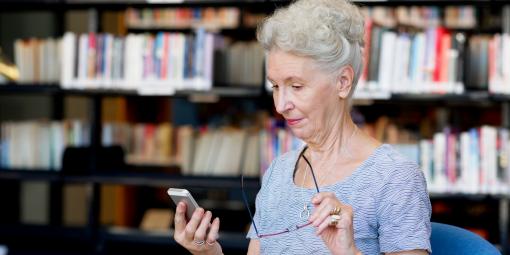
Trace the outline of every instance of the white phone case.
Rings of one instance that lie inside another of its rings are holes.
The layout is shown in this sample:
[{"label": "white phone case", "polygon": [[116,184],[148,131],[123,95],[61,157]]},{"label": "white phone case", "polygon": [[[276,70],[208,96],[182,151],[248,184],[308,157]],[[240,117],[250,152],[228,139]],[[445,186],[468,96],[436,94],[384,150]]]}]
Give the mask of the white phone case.
[{"label": "white phone case", "polygon": [[185,202],[187,206],[187,209],[186,214],[187,220],[191,219],[192,216],[195,210],[195,209],[199,207],[189,191],[185,189],[174,188],[170,188],[166,191],[176,205],[181,201]]}]

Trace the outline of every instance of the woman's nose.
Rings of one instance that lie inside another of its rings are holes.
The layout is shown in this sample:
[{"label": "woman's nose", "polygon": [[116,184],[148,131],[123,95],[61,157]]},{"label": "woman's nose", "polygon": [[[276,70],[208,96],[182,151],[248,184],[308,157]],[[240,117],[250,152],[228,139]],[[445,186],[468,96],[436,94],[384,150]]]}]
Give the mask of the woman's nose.
[{"label": "woman's nose", "polygon": [[291,108],[292,110],[293,105],[290,99],[285,91],[280,91],[275,99],[275,105],[276,111],[280,114],[284,114],[282,113],[289,111]]}]

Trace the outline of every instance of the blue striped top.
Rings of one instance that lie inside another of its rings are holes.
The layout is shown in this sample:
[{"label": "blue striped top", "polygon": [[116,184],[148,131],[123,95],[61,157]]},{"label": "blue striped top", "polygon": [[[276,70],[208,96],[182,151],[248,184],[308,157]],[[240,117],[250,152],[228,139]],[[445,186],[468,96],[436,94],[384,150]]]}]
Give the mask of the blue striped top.
[{"label": "blue striped top", "polygon": [[[405,158],[391,146],[387,144],[383,144],[376,149],[350,176],[334,184],[320,187],[321,191],[334,192],[341,202],[353,207],[354,215],[353,219],[355,244],[363,254],[376,254],[417,249],[425,249],[431,252],[430,241],[431,227],[430,222],[431,206],[424,177],[422,172],[417,164]],[[278,232],[292,226],[299,225],[307,221],[300,219],[299,214],[303,209],[304,201],[310,201],[316,190],[303,188],[296,185],[293,180],[293,174],[301,149],[289,152],[275,159],[264,175],[261,187],[256,199],[256,210],[254,219],[260,235]],[[275,236],[260,238],[261,254],[330,254],[322,239],[314,234],[315,228],[311,225],[301,229]],[[258,238],[252,225],[248,234],[247,238]]]}]

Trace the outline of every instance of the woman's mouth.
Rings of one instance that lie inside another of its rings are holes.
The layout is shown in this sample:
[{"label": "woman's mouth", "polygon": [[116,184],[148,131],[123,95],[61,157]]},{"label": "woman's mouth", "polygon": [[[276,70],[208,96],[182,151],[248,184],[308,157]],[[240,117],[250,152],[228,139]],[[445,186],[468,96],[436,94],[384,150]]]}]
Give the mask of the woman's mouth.
[{"label": "woman's mouth", "polygon": [[298,124],[302,119],[286,119],[288,125],[291,126]]}]

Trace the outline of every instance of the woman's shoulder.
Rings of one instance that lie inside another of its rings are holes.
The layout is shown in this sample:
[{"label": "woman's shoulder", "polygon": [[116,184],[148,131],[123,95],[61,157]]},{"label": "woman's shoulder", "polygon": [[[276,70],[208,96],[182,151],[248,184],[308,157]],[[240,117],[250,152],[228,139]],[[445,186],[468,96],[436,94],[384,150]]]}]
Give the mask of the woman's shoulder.
[{"label": "woman's shoulder", "polygon": [[417,162],[412,161],[396,150],[392,145],[386,144],[382,144],[374,153],[372,161],[372,172],[376,174],[378,179],[384,182],[391,181],[399,180],[403,181],[407,179],[414,178],[422,176],[423,174]]},{"label": "woman's shoulder", "polygon": [[424,204],[429,204],[428,199],[427,185],[422,171],[417,163],[409,159],[392,146],[387,144],[378,149],[378,153],[374,159],[374,163],[371,172],[376,175],[371,177],[374,195],[380,203],[380,207],[396,203],[400,203],[417,199]]}]

